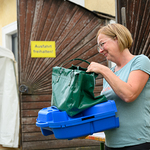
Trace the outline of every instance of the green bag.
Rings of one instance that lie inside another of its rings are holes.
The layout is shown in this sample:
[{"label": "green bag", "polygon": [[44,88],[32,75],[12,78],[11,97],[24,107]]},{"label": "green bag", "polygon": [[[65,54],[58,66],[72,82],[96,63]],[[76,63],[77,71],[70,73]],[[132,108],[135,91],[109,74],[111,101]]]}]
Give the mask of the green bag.
[{"label": "green bag", "polygon": [[[94,105],[108,100],[106,98],[104,95],[100,95],[96,97],[95,97],[93,92],[94,90],[95,84],[95,80],[97,76],[97,74],[93,73],[87,73],[86,70],[88,69],[78,66],[74,66],[73,64],[71,68],[63,68],[62,66],[64,63],[59,67],[58,66],[54,67],[53,66],[52,75],[52,98],[51,103],[52,107],[53,105],[57,107],[59,110],[66,111],[69,116],[73,116],[86,109]],[[77,60],[83,61],[89,64],[91,64],[87,61],[82,59],[77,58],[75,59],[69,60],[68,62],[72,61]]]}]

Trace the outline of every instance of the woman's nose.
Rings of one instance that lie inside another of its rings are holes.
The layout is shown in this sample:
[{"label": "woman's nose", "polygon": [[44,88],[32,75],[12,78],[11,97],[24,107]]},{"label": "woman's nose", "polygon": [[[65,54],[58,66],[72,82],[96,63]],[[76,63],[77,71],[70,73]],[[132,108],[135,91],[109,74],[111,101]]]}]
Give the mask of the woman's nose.
[{"label": "woman's nose", "polygon": [[103,53],[104,49],[103,48],[99,48],[99,53]]},{"label": "woman's nose", "polygon": [[98,52],[101,53],[105,50],[104,49],[99,47],[97,47]]}]

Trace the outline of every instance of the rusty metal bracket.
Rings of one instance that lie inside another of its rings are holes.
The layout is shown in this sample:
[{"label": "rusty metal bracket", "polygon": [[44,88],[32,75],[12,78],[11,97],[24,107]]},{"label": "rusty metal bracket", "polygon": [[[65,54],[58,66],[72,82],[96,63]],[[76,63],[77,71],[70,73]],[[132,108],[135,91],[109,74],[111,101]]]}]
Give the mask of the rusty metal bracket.
[{"label": "rusty metal bracket", "polygon": [[122,24],[123,25],[126,27],[127,27],[126,22],[126,11],[125,7],[122,7],[121,10],[121,12]]}]

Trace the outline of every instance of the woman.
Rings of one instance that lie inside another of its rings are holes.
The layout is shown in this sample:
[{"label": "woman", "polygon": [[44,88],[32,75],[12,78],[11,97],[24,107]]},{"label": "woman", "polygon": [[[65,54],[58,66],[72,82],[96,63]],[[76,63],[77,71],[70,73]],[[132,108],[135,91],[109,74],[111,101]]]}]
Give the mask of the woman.
[{"label": "woman", "polygon": [[132,44],[132,39],[131,34],[125,26],[118,24],[110,24],[103,27],[99,30],[97,35],[98,49],[99,53],[103,54],[107,59],[117,64],[110,69],[103,65],[93,62],[88,66],[87,72],[94,72],[98,74],[102,74],[104,78],[103,83],[103,89],[101,93],[107,97],[107,99],[114,100],[116,104],[118,111],[116,115],[119,117],[120,127],[118,128],[105,131],[106,140],[105,144],[105,150],[117,150],[115,149],[124,150],[150,150],[150,60],[144,55],[132,55],[129,50]]}]

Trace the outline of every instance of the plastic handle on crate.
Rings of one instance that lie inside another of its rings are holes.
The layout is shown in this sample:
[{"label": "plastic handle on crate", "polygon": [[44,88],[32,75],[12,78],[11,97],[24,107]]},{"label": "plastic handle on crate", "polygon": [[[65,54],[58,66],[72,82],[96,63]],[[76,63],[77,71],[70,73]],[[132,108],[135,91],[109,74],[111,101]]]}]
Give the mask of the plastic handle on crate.
[{"label": "plastic handle on crate", "polygon": [[89,64],[91,63],[87,61],[79,58],[74,58],[76,59],[72,59],[68,61],[66,61],[63,63],[62,63],[60,67],[61,67],[65,64],[72,61],[77,60],[78,60],[88,63]]},{"label": "plastic handle on crate", "polygon": [[94,116],[90,116],[88,117],[82,118],[82,121],[91,119],[96,118]]},{"label": "plastic handle on crate", "polygon": [[39,127],[48,127],[48,122],[36,122],[36,125]]},{"label": "plastic handle on crate", "polygon": [[57,109],[57,110],[59,109],[55,106],[51,106],[52,109]]}]

